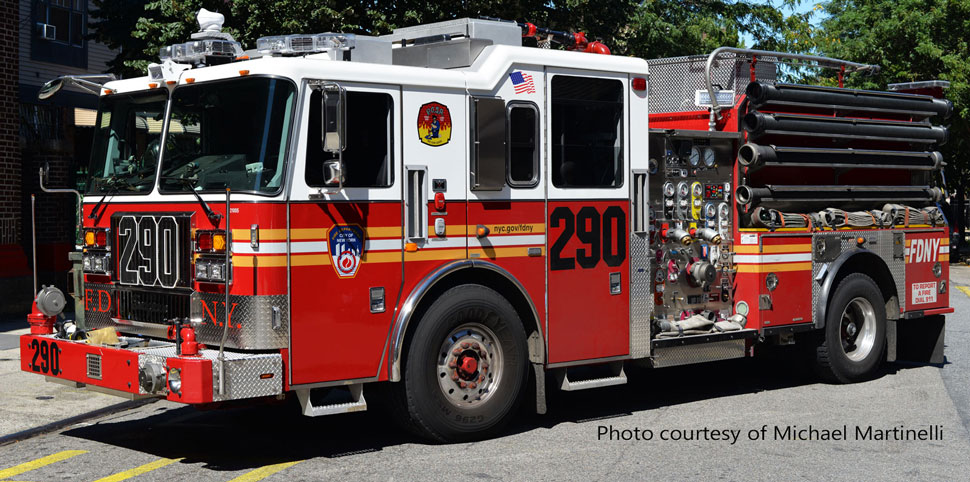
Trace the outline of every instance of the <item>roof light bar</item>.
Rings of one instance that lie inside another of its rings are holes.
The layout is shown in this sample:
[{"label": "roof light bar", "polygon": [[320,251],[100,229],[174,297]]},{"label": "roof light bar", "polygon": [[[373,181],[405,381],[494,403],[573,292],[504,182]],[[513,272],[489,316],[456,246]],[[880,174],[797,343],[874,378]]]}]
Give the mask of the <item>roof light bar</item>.
[{"label": "roof light bar", "polygon": [[355,34],[327,33],[305,35],[300,34],[262,37],[257,40],[257,49],[260,53],[272,55],[294,55],[353,49],[356,43]]},{"label": "roof light bar", "polygon": [[172,60],[177,63],[189,63],[193,64],[204,63],[208,56],[226,59],[234,59],[243,54],[240,43],[232,40],[210,39],[203,39],[162,47],[159,53],[160,61]]}]

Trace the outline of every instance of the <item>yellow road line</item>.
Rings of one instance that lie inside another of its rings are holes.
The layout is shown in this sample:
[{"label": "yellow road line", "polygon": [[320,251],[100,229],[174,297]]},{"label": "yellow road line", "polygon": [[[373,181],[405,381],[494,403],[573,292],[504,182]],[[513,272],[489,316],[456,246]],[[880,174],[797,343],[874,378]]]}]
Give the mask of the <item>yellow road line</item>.
[{"label": "yellow road line", "polygon": [[0,479],[5,479],[33,470],[88,452],[84,450],[68,450],[60,452],[25,463],[6,469],[0,471]]},{"label": "yellow road line", "polygon": [[94,482],[116,482],[128,479],[182,460],[181,458],[177,459],[172,459],[162,458],[153,462],[122,472],[106,477],[99,479]]},{"label": "yellow road line", "polygon": [[970,296],[970,287],[962,286],[957,286],[958,289],[968,296]]},{"label": "yellow road line", "polygon": [[233,479],[228,482],[253,482],[261,480],[285,469],[302,462],[302,461],[289,462],[264,466],[249,472]]}]

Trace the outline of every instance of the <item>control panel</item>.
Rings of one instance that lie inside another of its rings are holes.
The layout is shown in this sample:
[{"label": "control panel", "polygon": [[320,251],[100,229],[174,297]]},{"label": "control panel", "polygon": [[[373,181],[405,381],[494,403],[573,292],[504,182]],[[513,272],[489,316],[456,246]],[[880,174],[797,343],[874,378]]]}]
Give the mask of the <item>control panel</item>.
[{"label": "control panel", "polygon": [[727,318],[732,314],[732,282],[734,270],[732,263],[732,171],[740,137],[736,133],[666,130],[651,132],[651,179],[648,192],[651,265],[653,269],[654,315],[656,322],[682,320],[699,313],[706,313],[708,317]]}]

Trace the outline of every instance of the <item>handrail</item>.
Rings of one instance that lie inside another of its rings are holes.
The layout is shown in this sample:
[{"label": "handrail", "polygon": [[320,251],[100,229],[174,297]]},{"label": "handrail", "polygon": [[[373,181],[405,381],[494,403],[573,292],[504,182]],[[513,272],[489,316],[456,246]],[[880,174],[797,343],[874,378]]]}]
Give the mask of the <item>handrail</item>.
[{"label": "handrail", "polygon": [[722,108],[717,101],[713,86],[711,71],[714,62],[722,53],[749,54],[754,62],[757,57],[775,57],[779,59],[790,59],[814,62],[818,65],[803,64],[808,67],[840,69],[840,72],[854,72],[867,71],[874,74],[881,69],[878,65],[865,64],[838,59],[813,55],[728,47],[721,47],[716,49],[709,55],[705,66],[704,75],[707,90],[711,101],[709,129],[713,131],[716,126],[716,120],[720,118],[719,112]]}]

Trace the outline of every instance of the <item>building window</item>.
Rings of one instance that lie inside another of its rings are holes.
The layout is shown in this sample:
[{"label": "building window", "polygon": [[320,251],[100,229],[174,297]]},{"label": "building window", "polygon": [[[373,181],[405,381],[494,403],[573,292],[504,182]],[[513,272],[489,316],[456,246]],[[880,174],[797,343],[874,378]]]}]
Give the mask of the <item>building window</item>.
[{"label": "building window", "polygon": [[612,79],[577,77],[558,75],[551,81],[552,149],[552,184],[559,188],[613,188],[623,185],[622,140],[624,103],[622,82]]},{"label": "building window", "polygon": [[87,0],[36,0],[34,6],[35,30],[31,40],[31,59],[83,68],[87,68],[87,43],[85,39],[87,18]]}]

